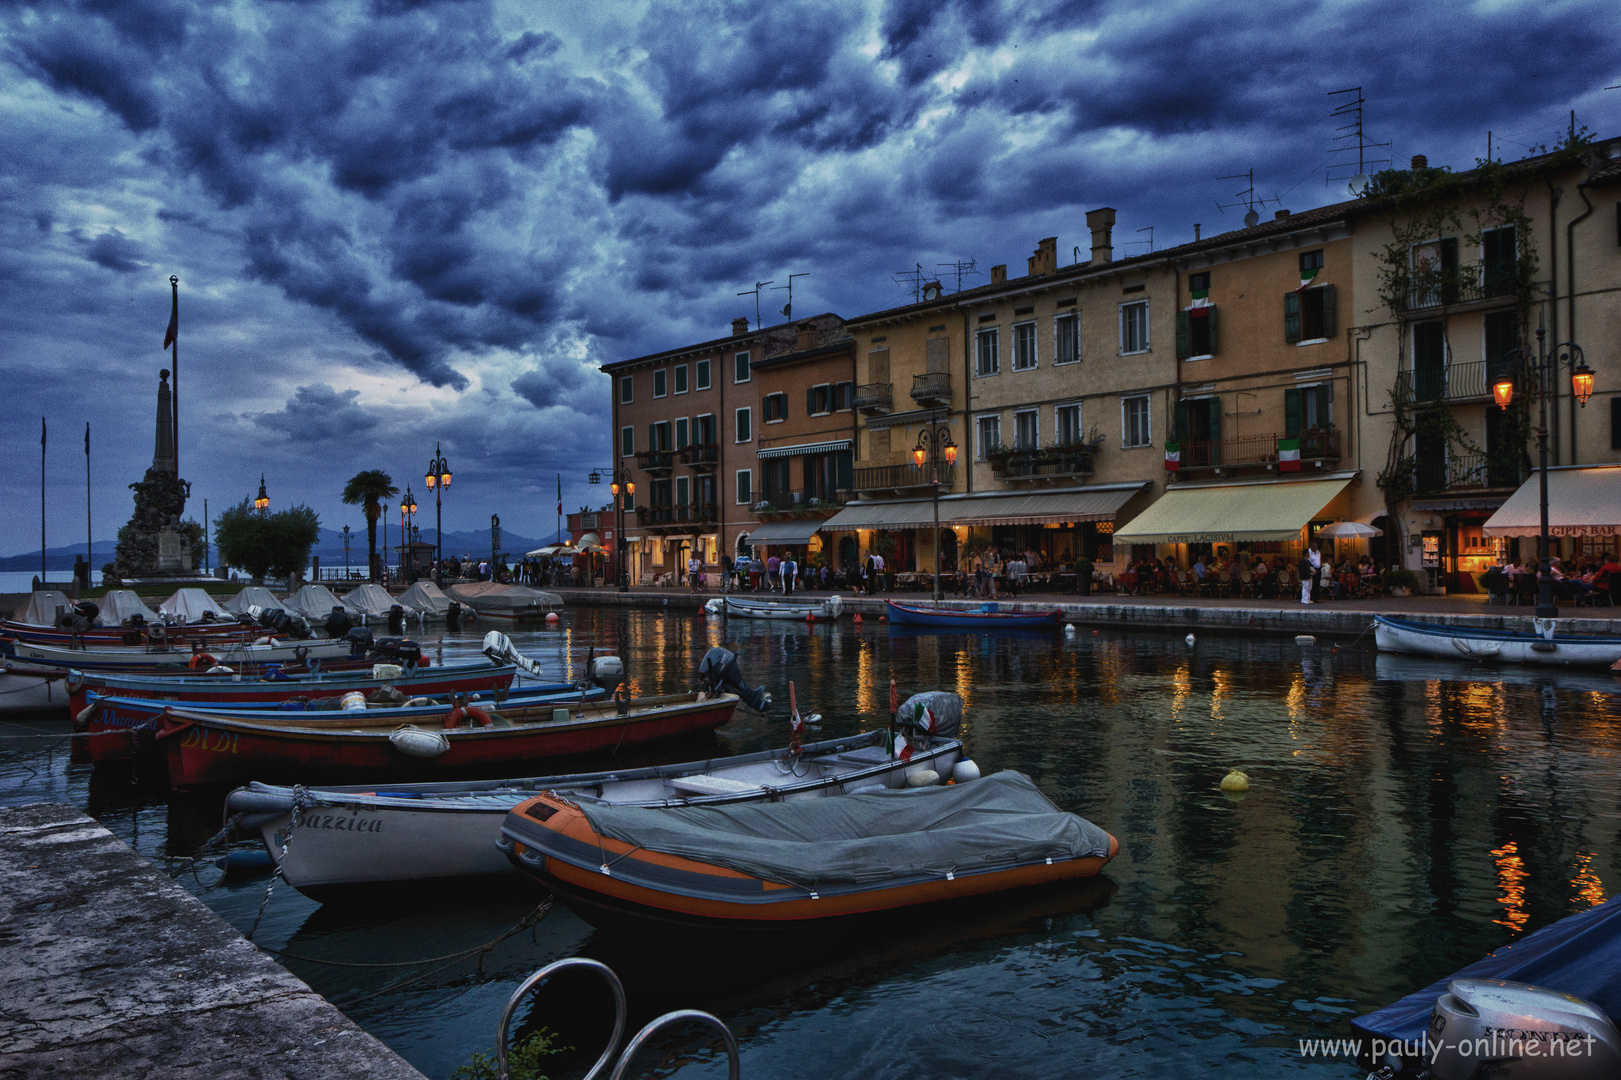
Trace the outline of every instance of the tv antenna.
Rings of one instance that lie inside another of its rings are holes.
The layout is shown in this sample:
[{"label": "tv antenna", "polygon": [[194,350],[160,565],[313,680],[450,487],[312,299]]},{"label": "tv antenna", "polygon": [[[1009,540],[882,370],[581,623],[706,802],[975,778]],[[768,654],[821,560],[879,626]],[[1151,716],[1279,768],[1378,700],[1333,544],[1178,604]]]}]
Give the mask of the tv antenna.
[{"label": "tv antenna", "polygon": [[1234,194],[1239,201],[1231,204],[1217,204],[1219,212],[1242,205],[1247,211],[1244,220],[1245,227],[1252,227],[1259,222],[1260,216],[1255,207],[1269,201],[1276,202],[1276,198],[1269,200],[1258,196],[1255,190],[1253,176],[1253,167],[1244,174],[1234,174],[1217,178],[1220,179],[1246,179],[1248,187]]},{"label": "tv antenna", "polygon": [[[1368,166],[1372,164],[1390,165],[1392,158],[1371,155],[1369,151],[1388,150],[1392,144],[1369,142],[1363,126],[1363,108],[1365,100],[1360,86],[1329,92],[1328,97],[1351,95],[1336,103],[1331,113],[1331,118],[1347,121],[1334,129],[1337,133],[1333,138],[1336,143],[1344,143],[1330,149],[1325,183],[1331,184],[1336,180],[1346,182],[1351,195],[1359,196],[1368,184]],[[1356,158],[1354,170],[1349,156],[1354,150]],[[1344,170],[1340,176],[1334,176],[1335,170]],[[1335,155],[1344,155],[1343,159],[1335,160]]]},{"label": "tv antenna", "polygon": [[919,301],[921,297],[921,291],[924,274],[920,263],[916,263],[914,268],[896,272],[892,279],[895,283],[903,288],[910,287],[914,294],[914,303]]},{"label": "tv antenna", "polygon": [[786,318],[791,319],[792,299],[792,287],[794,278],[804,276],[810,276],[810,272],[803,272],[799,273],[790,273],[787,285],[775,287],[772,291],[779,291],[786,289],[788,293],[787,302],[781,311],[781,315]]},{"label": "tv antenna", "polygon": [[955,273],[957,284],[956,292],[962,292],[962,280],[964,275],[977,275],[976,259],[960,260],[955,262],[937,263],[937,267],[945,268]]},{"label": "tv antenna", "polygon": [[760,300],[759,297],[760,290],[766,286],[771,285],[773,281],[756,282],[754,289],[738,292],[737,296],[750,295],[754,295],[756,302],[756,328],[758,331],[761,327]]},{"label": "tv antenna", "polygon": [[1154,226],[1151,225],[1137,230],[1139,234],[1145,232],[1149,234],[1147,241],[1136,240],[1128,242],[1126,246],[1138,245],[1146,243],[1148,247],[1148,252],[1152,253],[1154,249],[1153,245],[1153,241]]}]

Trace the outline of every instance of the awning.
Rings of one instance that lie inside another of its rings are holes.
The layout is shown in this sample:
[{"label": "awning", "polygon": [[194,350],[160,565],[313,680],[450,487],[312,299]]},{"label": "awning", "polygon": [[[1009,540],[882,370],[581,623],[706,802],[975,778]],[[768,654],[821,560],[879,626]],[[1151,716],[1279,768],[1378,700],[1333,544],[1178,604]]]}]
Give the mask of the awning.
[{"label": "awning", "polygon": [[1057,492],[1007,494],[941,501],[941,525],[1020,525],[1056,522],[1113,521],[1118,510],[1146,485],[1146,481],[1141,483]]},{"label": "awning", "polygon": [[848,505],[832,517],[820,523],[821,531],[828,532],[867,529],[910,528],[933,525],[933,512],[930,501],[907,501],[880,503],[860,503]]},{"label": "awning", "polygon": [[[1621,534],[1621,465],[1552,468],[1548,470],[1550,536],[1613,536]],[[1525,537],[1540,535],[1540,477],[1534,474],[1484,523],[1483,530],[1487,535]]]},{"label": "awning", "polygon": [[790,520],[769,522],[761,524],[747,533],[745,542],[751,544],[797,545],[806,544],[826,522],[819,520]]},{"label": "awning", "polygon": [[1293,482],[1269,481],[1261,483],[1171,488],[1126,526],[1115,529],[1115,543],[1220,543],[1242,541],[1287,541],[1297,539],[1303,527],[1350,483],[1351,476],[1336,479]]},{"label": "awning", "polygon": [[757,457],[762,459],[769,458],[832,452],[852,449],[852,440],[846,439],[798,445],[773,447],[757,450]]}]

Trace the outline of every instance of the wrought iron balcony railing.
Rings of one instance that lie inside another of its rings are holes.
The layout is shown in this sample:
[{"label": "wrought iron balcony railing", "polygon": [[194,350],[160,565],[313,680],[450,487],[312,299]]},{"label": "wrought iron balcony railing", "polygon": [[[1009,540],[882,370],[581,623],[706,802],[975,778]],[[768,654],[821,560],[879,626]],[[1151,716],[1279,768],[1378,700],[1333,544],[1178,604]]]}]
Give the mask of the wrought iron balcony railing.
[{"label": "wrought iron balcony railing", "polygon": [[[929,466],[919,468],[911,463],[854,468],[852,489],[857,491],[880,490],[894,490],[932,486],[933,472]],[[942,463],[939,468],[940,485],[944,488],[949,488],[953,481],[955,466]]]}]

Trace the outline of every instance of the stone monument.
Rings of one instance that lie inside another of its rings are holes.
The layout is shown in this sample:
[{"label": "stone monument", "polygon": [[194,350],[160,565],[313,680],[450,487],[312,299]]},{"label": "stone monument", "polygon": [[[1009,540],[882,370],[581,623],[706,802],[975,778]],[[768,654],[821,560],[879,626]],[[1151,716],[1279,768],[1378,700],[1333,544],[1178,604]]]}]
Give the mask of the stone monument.
[{"label": "stone monument", "polygon": [[135,578],[187,577],[193,575],[193,559],[189,541],[180,528],[181,516],[190,493],[190,484],[177,475],[169,370],[160,371],[157,408],[155,449],[152,464],[142,480],[129,485],[134,493],[135,509],[129,522],[120,532],[111,572],[120,579]]}]

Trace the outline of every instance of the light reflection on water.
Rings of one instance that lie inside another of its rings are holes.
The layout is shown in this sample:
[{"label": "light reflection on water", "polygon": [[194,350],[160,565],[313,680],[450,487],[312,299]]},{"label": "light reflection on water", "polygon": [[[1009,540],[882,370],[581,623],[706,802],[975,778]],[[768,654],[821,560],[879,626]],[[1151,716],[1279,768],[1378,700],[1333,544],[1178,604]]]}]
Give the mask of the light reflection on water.
[{"label": "light reflection on water", "polygon": [[[561,909],[486,957],[482,980],[471,963],[392,992],[372,973],[289,960],[290,967],[432,1076],[442,1077],[489,1041],[508,990],[539,964],[580,951],[610,961],[626,979],[637,1018],[682,1005],[716,1010],[742,1038],[745,1077],[860,1076],[1203,1076],[1226,1065],[1262,1074],[1355,1075],[1349,1063],[1300,1059],[1294,1039],[1345,1034],[1345,1022],[1603,896],[1616,880],[1621,704],[1609,677],[1496,670],[1369,655],[1366,643],[1340,651],[1273,639],[1100,634],[991,636],[900,633],[883,626],[728,623],[666,612],[573,609],[556,629],[512,633],[514,640],[560,678],[577,675],[590,648],[623,654],[636,694],[682,689],[708,645],[733,642],[749,675],[774,691],[778,716],[739,715],[704,752],[742,752],[785,742],[786,684],[795,681],[802,710],[823,712],[825,737],[882,722],[892,676],[903,693],[944,686],[964,695],[970,751],[985,769],[1020,768],[1057,802],[1111,830],[1123,844],[1104,884],[1065,898],[1022,902],[957,925],[932,926],[898,915],[894,933],[856,946],[666,959],[595,932]],[[258,933],[262,943],[325,959],[369,960],[437,955],[487,940],[523,915],[527,902],[473,897],[451,908],[414,910],[406,897],[387,912],[324,910],[282,889]],[[218,792],[170,797],[160,783],[66,765],[66,749],[10,740],[0,745],[0,802],[48,798],[83,805],[151,857],[184,854],[218,828]],[[580,1072],[604,1031],[590,988],[546,998],[544,1021],[582,1050],[549,1073]],[[185,879],[215,910],[245,929],[263,894],[262,882],[208,888],[216,871]],[[1249,797],[1233,803],[1216,786],[1233,766],[1252,777]],[[445,643],[446,656],[476,652],[478,630]],[[711,1076],[713,1061],[674,1070]]]}]

